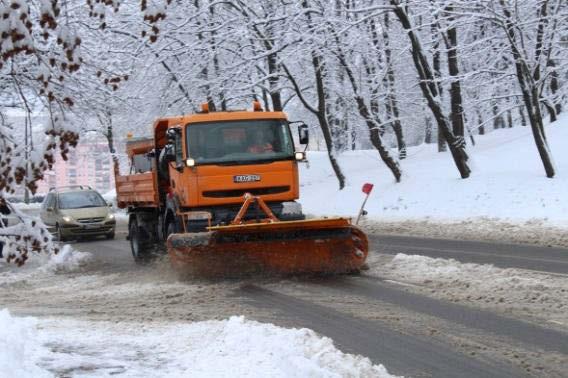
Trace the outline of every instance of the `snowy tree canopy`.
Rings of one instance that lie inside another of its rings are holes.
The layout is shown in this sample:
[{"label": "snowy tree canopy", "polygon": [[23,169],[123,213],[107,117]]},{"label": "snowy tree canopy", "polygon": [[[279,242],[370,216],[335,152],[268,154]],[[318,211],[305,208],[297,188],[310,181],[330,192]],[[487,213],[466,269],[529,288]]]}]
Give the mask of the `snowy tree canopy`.
[{"label": "snowy tree canopy", "polygon": [[[489,130],[521,124],[531,128],[547,177],[556,175],[544,132],[545,119],[555,120],[566,106],[568,67],[568,2],[561,0],[499,1],[483,0],[260,0],[255,2],[199,0],[184,1],[150,0],[127,2],[116,0],[8,0],[0,2],[0,66],[2,91],[0,115],[0,200],[24,185],[33,192],[44,171],[51,167],[57,149],[64,159],[83,131],[94,130],[106,135],[112,148],[113,136],[125,130],[148,134],[150,121],[155,117],[197,111],[201,102],[209,102],[210,108],[221,110],[248,107],[253,99],[261,101],[265,109],[287,111],[293,120],[304,119],[316,135],[312,148],[326,149],[341,188],[346,184],[337,154],[348,149],[375,148],[396,179],[400,181],[407,146],[437,142],[440,151],[448,148],[462,179],[471,173],[465,146],[475,142],[475,136]],[[30,143],[31,118],[23,130],[15,130],[7,115],[14,108],[29,114],[38,110],[50,116],[42,143]],[[52,248],[45,230],[24,241],[4,236],[12,251],[26,252],[31,242],[37,250]],[[32,228],[44,230],[37,222]],[[23,135],[25,144],[15,137]]]}]

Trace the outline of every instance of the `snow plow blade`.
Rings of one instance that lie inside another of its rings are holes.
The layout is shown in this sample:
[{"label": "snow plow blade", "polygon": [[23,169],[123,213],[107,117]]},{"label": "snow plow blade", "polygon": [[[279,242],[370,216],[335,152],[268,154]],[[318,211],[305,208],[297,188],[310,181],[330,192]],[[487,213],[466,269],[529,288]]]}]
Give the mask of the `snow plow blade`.
[{"label": "snow plow blade", "polygon": [[231,277],[247,275],[340,274],[358,272],[365,262],[368,252],[368,241],[366,235],[346,218],[332,218],[294,221],[270,221],[259,223],[249,223],[210,227],[208,232],[171,234],[167,242],[168,251],[173,267],[183,276],[209,277]]}]

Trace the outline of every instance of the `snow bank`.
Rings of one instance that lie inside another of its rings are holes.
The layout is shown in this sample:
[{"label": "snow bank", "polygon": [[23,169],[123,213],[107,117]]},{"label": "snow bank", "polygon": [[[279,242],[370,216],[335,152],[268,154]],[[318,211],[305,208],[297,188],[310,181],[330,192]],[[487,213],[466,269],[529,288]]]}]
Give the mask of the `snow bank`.
[{"label": "snow bank", "polygon": [[[0,325],[3,320],[16,327],[0,327],[0,346],[12,345],[13,354],[4,360],[6,364],[0,366],[0,376],[41,377],[47,375],[36,364],[55,375],[97,377],[118,374],[123,377],[138,377],[142,376],[163,377],[181,376],[206,377],[337,377],[353,376],[376,377],[392,377],[382,365],[373,365],[367,358],[345,354],[336,349],[330,339],[316,335],[313,331],[306,329],[288,329],[247,320],[242,317],[233,317],[227,320],[167,325],[161,324],[91,322],[60,319],[35,320],[35,322],[10,317],[6,310],[0,313]],[[11,358],[16,358],[17,362],[11,363]]]},{"label": "snow bank", "polygon": [[50,255],[44,267],[44,269],[58,273],[61,272],[71,272],[79,270],[92,261],[93,255],[88,252],[82,252],[74,250],[68,243],[60,249],[59,253]]},{"label": "snow bank", "polygon": [[[36,322],[31,319],[13,318],[7,310],[0,310],[0,377],[50,377],[53,375],[36,365],[36,356],[41,353],[41,348],[35,328]],[[44,349],[43,353],[47,352]]]},{"label": "snow bank", "polygon": [[415,255],[398,254],[391,260],[373,264],[370,274],[394,281],[418,285],[424,293],[455,302],[468,302],[483,306],[496,307],[506,312],[513,312],[537,317],[563,324],[568,326],[568,281],[564,275],[556,275],[511,268],[505,269],[486,264],[461,263],[453,259],[433,258]]},{"label": "snow bank", "polygon": [[0,287],[2,286],[15,284],[35,277],[63,273],[69,273],[83,270],[87,265],[93,261],[93,255],[88,252],[82,252],[74,250],[70,245],[63,245],[58,254],[49,254],[51,255],[32,253],[26,263],[23,267],[18,267],[13,264],[9,264],[5,262],[5,257],[0,259]]},{"label": "snow bank", "polygon": [[476,136],[477,145],[469,150],[474,172],[469,179],[461,180],[449,152],[438,154],[436,145],[423,145],[409,148],[407,159],[400,162],[405,175],[400,183],[395,183],[392,175],[380,159],[377,151],[356,151],[343,153],[338,159],[348,179],[348,185],[340,192],[325,152],[308,152],[309,165],[301,164],[301,200],[305,213],[319,215],[339,215],[356,216],[364,196],[361,190],[363,183],[372,182],[376,186],[367,204],[370,219],[393,220],[460,221],[475,218],[488,218],[518,223],[540,221],[548,225],[568,227],[568,202],[565,197],[568,186],[568,150],[565,145],[568,138],[568,115],[564,115],[560,120],[546,127],[547,136],[557,169],[557,176],[553,179],[546,178],[529,126],[497,130],[485,136]]},{"label": "snow bank", "polygon": [[23,203],[14,203],[13,206],[14,206],[18,209],[24,211],[33,210],[37,210],[41,209],[42,203],[31,203],[27,204],[22,202]]}]

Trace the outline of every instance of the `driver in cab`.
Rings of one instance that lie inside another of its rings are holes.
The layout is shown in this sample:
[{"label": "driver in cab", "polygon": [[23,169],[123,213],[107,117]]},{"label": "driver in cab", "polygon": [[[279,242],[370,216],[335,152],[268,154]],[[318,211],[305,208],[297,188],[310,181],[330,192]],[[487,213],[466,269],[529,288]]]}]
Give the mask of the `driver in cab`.
[{"label": "driver in cab", "polygon": [[252,153],[266,153],[275,152],[272,144],[268,142],[268,138],[266,135],[264,130],[256,130],[252,136],[252,142],[247,149],[247,152]]}]

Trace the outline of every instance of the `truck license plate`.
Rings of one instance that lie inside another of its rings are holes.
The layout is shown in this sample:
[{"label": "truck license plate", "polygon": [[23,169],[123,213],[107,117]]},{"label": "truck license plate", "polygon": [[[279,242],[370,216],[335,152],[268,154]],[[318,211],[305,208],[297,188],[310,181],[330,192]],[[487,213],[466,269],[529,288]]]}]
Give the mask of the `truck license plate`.
[{"label": "truck license plate", "polygon": [[236,175],[233,177],[233,181],[236,183],[243,183],[252,182],[256,182],[261,180],[261,176],[259,175],[251,174],[253,175]]}]

